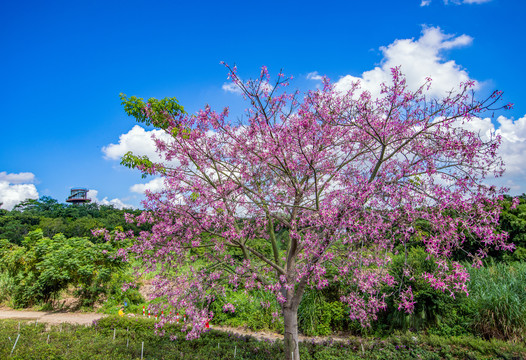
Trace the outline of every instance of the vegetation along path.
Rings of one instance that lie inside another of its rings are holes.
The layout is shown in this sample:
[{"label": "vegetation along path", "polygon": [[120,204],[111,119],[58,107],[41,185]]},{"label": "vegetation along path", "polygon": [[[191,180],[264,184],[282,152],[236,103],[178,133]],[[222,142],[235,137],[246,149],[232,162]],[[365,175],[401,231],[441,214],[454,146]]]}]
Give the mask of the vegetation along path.
[{"label": "vegetation along path", "polygon": [[[0,309],[0,320],[5,319],[31,321],[38,321],[40,323],[46,323],[56,325],[62,323],[66,323],[84,325],[91,325],[94,321],[108,315],[97,313],[65,312],[66,311],[40,311],[4,309]],[[218,325],[212,326],[209,327],[217,330],[243,336],[251,336],[260,341],[265,340],[269,340],[273,341],[283,339],[283,335],[265,331],[256,332],[242,328],[236,328]],[[320,336],[316,337],[300,336],[299,341],[308,341],[323,342],[330,338],[337,341],[343,341],[346,339],[339,336],[328,337]]]}]

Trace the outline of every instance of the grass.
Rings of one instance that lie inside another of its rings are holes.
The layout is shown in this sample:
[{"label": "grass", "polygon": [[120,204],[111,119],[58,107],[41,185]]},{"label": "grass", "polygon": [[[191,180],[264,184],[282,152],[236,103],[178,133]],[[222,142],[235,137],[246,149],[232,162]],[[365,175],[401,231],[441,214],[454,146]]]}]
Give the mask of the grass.
[{"label": "grass", "polygon": [[[0,359],[84,359],[88,360],[109,359],[140,359],[142,345],[144,341],[143,359],[240,359],[271,360],[284,358],[282,342],[258,341],[250,337],[245,337],[212,330],[196,340],[186,341],[178,326],[170,325],[165,336],[161,337],[155,334],[155,322],[151,319],[132,319],[116,317],[108,317],[99,321],[92,326],[67,325],[51,326],[26,322],[20,323],[20,333],[18,329],[18,321],[8,320],[0,320]],[[400,333],[383,339],[351,337],[342,342],[328,340],[321,343],[300,343],[301,360],[312,359],[326,360],[333,359],[505,359],[511,360],[526,359],[526,344],[510,343],[497,340],[487,341],[472,337],[457,337],[447,338],[436,336],[422,336],[412,333]],[[21,334],[11,357],[10,354],[18,334]],[[178,339],[170,340],[168,334],[176,334]]]},{"label": "grass", "polygon": [[510,339],[525,342],[526,336],[526,262],[511,264],[493,264],[487,267],[471,270],[470,294],[469,302],[476,311],[472,326],[483,336],[489,338]]}]

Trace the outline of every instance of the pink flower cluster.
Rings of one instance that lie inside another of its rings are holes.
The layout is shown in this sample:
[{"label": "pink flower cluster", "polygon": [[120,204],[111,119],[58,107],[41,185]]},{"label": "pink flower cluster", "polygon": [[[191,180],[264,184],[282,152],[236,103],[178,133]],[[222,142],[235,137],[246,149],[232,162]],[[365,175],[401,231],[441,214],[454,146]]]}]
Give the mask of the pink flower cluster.
[{"label": "pink flower cluster", "polygon": [[228,303],[224,305],[223,304],[222,310],[223,308],[223,312],[228,312],[235,313],[235,306],[233,304],[229,303]]}]

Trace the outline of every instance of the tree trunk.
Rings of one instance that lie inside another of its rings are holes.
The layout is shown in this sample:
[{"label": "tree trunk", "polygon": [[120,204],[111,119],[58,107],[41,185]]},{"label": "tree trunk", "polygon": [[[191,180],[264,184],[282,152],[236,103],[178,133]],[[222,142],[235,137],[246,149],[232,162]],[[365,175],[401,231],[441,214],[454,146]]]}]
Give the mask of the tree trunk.
[{"label": "tree trunk", "polygon": [[283,308],[284,318],[284,339],[285,359],[290,360],[299,360],[300,358],[299,352],[298,333],[298,326],[297,315],[298,305],[291,305],[293,306]]}]

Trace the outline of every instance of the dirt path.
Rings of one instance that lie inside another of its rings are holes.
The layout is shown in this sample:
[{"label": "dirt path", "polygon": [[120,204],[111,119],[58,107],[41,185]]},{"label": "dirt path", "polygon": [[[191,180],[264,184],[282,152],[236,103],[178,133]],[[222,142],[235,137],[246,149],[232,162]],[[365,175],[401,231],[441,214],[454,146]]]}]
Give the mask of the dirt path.
[{"label": "dirt path", "polygon": [[[54,325],[66,323],[85,325],[91,325],[93,321],[101,318],[107,315],[96,313],[64,312],[54,311],[47,312],[43,311],[16,310],[0,308],[0,319],[24,320],[29,321],[37,321],[41,323],[46,323]],[[216,325],[209,326],[216,330],[233,333],[238,335],[247,336],[251,336],[259,340],[269,340],[274,341],[283,339],[283,335],[265,331],[255,332],[247,329]],[[330,337],[310,337],[299,335],[299,341],[309,341],[322,342],[330,338],[337,341],[346,341],[345,337],[336,336]]]},{"label": "dirt path", "polygon": [[[274,341],[279,340],[283,340],[283,335],[271,332],[265,331],[260,331],[258,332],[247,329],[241,328],[235,328],[226,326],[218,325],[210,325],[211,328],[216,330],[233,333],[239,335],[246,336],[250,336],[260,341],[263,340],[269,340]],[[337,341],[347,341],[348,337],[336,335],[334,336],[309,336],[299,335],[299,342],[312,342],[321,343],[328,340]]]},{"label": "dirt path", "polygon": [[52,324],[67,323],[85,325],[91,325],[93,321],[104,317],[105,315],[96,313],[58,312],[49,311],[49,312],[39,311],[13,310],[0,309],[0,319],[26,320]]},{"label": "dirt path", "polygon": [[[13,310],[13,309],[0,308],[0,319],[6,319],[30,321],[37,321],[43,323],[47,323],[55,325],[62,323],[67,323],[85,325],[91,325],[93,321],[101,318],[107,316],[103,314],[93,313],[49,311]],[[216,325],[210,327],[217,330],[231,332],[240,335],[250,335],[260,339],[270,339],[274,340],[283,337],[278,334],[267,333],[263,332],[258,333],[251,332],[243,329],[239,329],[223,326]]]}]

